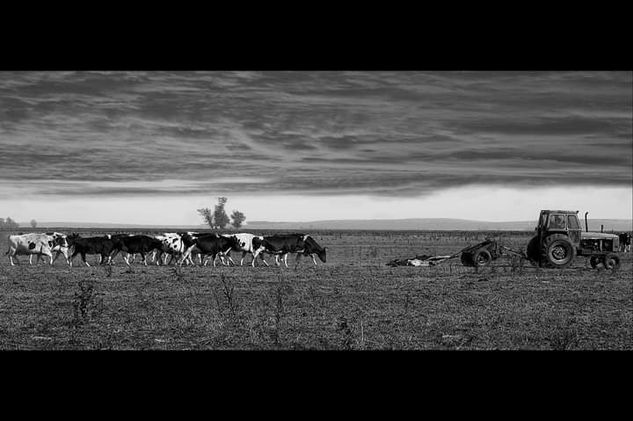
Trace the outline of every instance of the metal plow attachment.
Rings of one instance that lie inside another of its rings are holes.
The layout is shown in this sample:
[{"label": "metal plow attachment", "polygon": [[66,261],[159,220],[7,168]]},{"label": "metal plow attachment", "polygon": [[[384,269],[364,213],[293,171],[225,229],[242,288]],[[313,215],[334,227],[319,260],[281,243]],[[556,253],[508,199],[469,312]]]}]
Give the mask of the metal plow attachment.
[{"label": "metal plow attachment", "polygon": [[434,266],[451,259],[461,256],[461,261],[464,266],[484,266],[506,253],[517,255],[526,258],[525,253],[513,250],[505,246],[501,245],[495,240],[487,238],[484,242],[467,247],[454,254],[450,255],[436,256],[422,255],[407,259],[395,259],[385,264],[388,266],[406,266],[425,267]]},{"label": "metal plow attachment", "polygon": [[453,255],[437,256],[431,256],[423,255],[408,259],[394,259],[385,265],[394,267],[397,266],[406,266],[425,267],[434,266],[439,264],[447,260],[457,257],[461,252]]}]

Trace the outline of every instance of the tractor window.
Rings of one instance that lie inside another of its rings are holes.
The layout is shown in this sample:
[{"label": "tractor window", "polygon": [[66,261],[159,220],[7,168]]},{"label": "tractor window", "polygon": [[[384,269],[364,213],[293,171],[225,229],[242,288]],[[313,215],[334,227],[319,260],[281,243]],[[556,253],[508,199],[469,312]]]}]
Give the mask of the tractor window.
[{"label": "tractor window", "polygon": [[564,229],[565,227],[565,220],[563,215],[551,215],[550,218],[549,228],[552,229]]},{"label": "tractor window", "polygon": [[568,228],[571,230],[576,230],[580,229],[580,228],[577,217],[573,215],[568,215]]}]

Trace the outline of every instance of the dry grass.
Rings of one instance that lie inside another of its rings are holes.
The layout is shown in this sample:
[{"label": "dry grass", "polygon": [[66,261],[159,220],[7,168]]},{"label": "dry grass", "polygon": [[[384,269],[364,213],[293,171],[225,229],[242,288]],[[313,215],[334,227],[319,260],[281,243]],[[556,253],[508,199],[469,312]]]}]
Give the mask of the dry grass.
[{"label": "dry grass", "polygon": [[[0,349],[166,349],[214,349],[423,350],[536,349],[541,350],[632,349],[633,305],[632,254],[625,257],[620,271],[591,270],[582,258],[567,270],[540,270],[507,257],[480,271],[462,266],[458,259],[430,268],[386,267],[386,261],[422,254],[449,254],[481,240],[490,233],[320,232],[313,235],[320,244],[328,246],[328,263],[315,268],[307,258],[296,268],[262,267],[160,267],[135,265],[132,273],[119,261],[113,268],[76,266],[71,269],[62,264],[10,267],[6,258],[0,266]],[[531,233],[506,233],[501,241],[510,247],[521,248]]]}]

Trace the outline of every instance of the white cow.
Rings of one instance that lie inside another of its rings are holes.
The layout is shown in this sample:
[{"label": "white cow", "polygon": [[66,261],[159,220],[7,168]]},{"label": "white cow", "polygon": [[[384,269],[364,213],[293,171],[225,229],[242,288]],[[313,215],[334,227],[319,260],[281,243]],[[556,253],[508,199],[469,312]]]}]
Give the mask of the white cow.
[{"label": "white cow", "polygon": [[[68,263],[68,248],[69,246],[66,235],[58,232],[51,233],[33,233],[14,235],[8,235],[8,244],[9,248],[6,253],[9,257],[11,265],[14,266],[13,257],[19,265],[18,255],[38,255],[38,260],[43,256],[49,256],[51,266],[60,254],[63,254]],[[54,250],[56,253],[55,258],[51,255]]]},{"label": "white cow", "polygon": [[[263,240],[263,237],[254,235],[249,233],[240,233],[236,234],[223,234],[224,237],[234,237],[237,241],[239,245],[239,248],[235,248],[230,251],[236,250],[234,251],[242,252],[242,256],[240,262],[240,266],[244,266],[243,265],[244,260],[247,253],[250,253],[253,258],[252,264],[254,267],[254,262],[256,258],[255,253],[253,246],[253,239],[256,238]],[[231,257],[230,252],[226,254],[226,258],[235,265],[235,263]],[[259,254],[262,261],[268,266],[270,265],[265,261],[263,254]],[[225,256],[220,255],[221,258]]]},{"label": "white cow", "polygon": [[[182,235],[178,233],[164,233],[164,234],[153,236],[162,242],[162,249],[154,252],[152,258],[157,265],[163,264],[168,265],[172,263],[173,259],[177,261],[185,253],[185,247],[182,239]],[[187,264],[195,264],[189,255],[186,260]],[[170,257],[167,263],[167,255],[171,256]],[[201,260],[201,256],[199,256],[199,260]]]}]

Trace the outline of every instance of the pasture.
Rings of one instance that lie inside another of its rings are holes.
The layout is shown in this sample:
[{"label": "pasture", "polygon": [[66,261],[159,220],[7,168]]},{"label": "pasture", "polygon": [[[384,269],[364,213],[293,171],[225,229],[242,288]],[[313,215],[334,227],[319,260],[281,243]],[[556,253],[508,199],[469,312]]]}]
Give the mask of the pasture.
[{"label": "pasture", "polygon": [[[462,266],[458,257],[434,267],[386,267],[388,261],[422,254],[437,255],[452,254],[491,235],[512,249],[524,249],[532,232],[481,232],[315,231],[310,233],[321,246],[328,246],[327,263],[314,266],[309,258],[303,258],[296,269],[293,255],[287,260],[290,268],[276,267],[268,256],[271,267],[179,267],[133,264],[130,271],[118,256],[113,267],[97,266],[93,255],[87,259],[94,267],[84,267],[78,255],[71,269],[60,258],[53,267],[43,264],[28,266],[28,257],[19,256],[21,266],[9,266],[6,238],[11,232],[2,232],[0,247],[0,350],[428,350],[633,350],[633,252],[622,256],[622,266],[618,271],[593,270],[585,258],[577,258],[572,267],[564,270],[540,269],[506,256],[481,269]],[[115,232],[78,230],[84,236]]]}]

